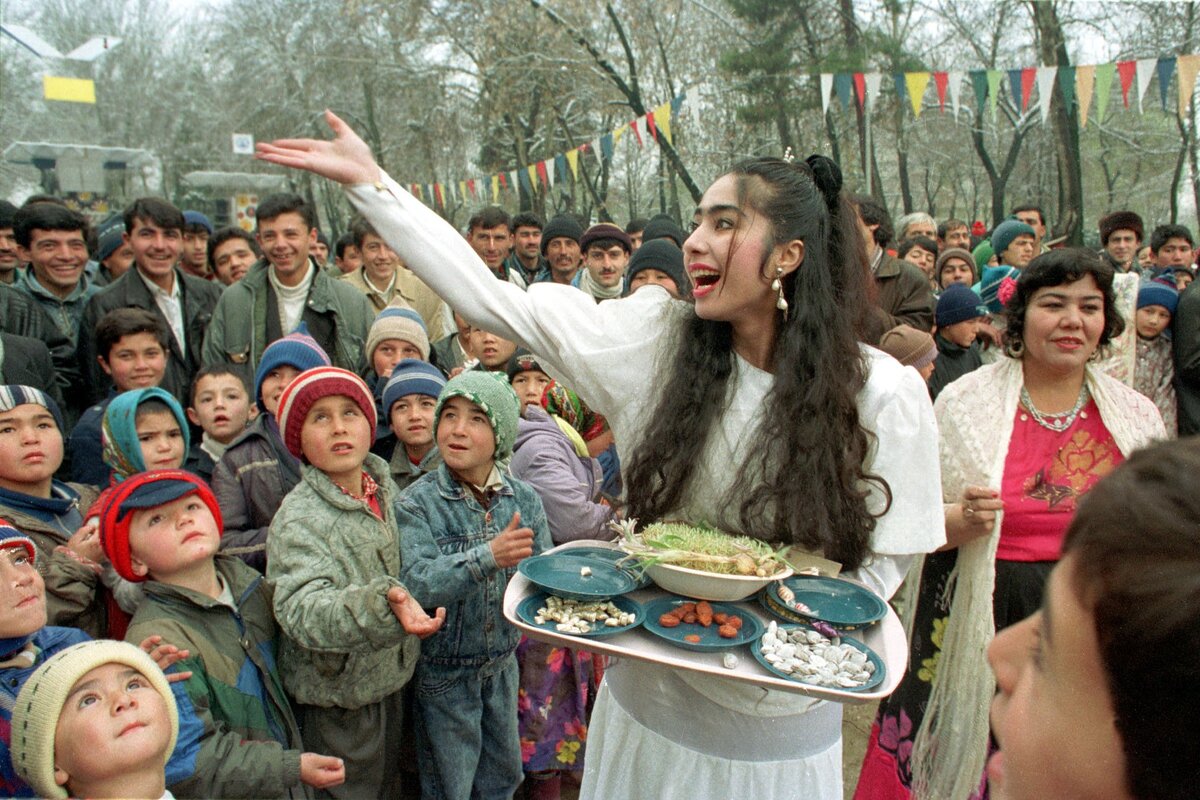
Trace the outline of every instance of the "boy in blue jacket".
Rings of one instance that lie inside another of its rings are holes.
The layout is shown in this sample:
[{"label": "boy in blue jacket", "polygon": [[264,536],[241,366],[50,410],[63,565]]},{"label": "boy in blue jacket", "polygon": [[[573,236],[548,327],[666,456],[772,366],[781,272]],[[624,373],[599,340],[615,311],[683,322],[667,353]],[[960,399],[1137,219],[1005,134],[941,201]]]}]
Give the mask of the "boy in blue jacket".
[{"label": "boy in blue jacket", "polygon": [[427,607],[446,606],[447,614],[443,632],[424,641],[415,676],[415,722],[418,763],[423,799],[510,798],[522,780],[522,764],[517,726],[518,665],[514,654],[520,634],[502,618],[502,600],[506,585],[520,560],[552,546],[542,503],[531,486],[501,473],[496,462],[509,458],[516,435],[520,401],[501,373],[464,372],[449,381],[439,396],[435,417],[435,436],[444,464],[410,486],[395,506],[401,542],[404,585]]}]

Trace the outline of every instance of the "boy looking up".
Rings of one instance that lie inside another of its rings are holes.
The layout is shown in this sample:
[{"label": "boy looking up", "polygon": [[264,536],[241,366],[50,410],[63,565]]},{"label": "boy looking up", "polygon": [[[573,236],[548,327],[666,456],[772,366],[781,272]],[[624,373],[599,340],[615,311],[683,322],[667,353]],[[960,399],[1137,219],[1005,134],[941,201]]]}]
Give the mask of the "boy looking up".
[{"label": "boy looking up", "polygon": [[192,673],[184,685],[205,731],[197,759],[196,775],[173,789],[192,797],[262,797],[305,796],[302,784],[322,788],[339,783],[344,773],[337,759],[301,751],[301,735],[276,671],[277,632],[272,610],[271,591],[262,576],[236,558],[218,554],[222,523],[215,497],[204,482],[181,469],[144,472],[125,481],[101,501],[98,530],[107,556],[120,577],[141,583],[149,600],[139,605],[125,638],[127,642],[158,634],[191,654],[179,666]]},{"label": "boy looking up", "polygon": [[520,560],[552,546],[541,501],[531,487],[519,480],[502,475],[495,462],[510,457],[516,436],[520,402],[503,375],[466,371],[451,379],[442,391],[435,414],[435,434],[444,465],[411,485],[395,507],[400,531],[404,581],[423,603],[448,607],[447,628],[456,635],[431,638],[423,643],[414,692],[415,731],[422,796],[431,798],[510,797],[522,780],[521,748],[517,728],[518,665],[514,654],[520,635],[503,618],[501,601],[506,585]]},{"label": "boy looking up", "polygon": [[375,438],[375,404],[365,383],[355,374],[333,367],[321,367],[304,372],[288,385],[279,401],[279,422],[283,440],[291,454],[304,462],[301,481],[284,499],[267,537],[268,577],[275,586],[275,615],[285,636],[280,649],[280,675],[294,700],[308,747],[344,758],[346,783],[330,794],[339,797],[394,797],[399,774],[398,752],[386,748],[400,741],[402,717],[401,690],[411,677],[419,653],[418,637],[431,635],[441,627],[445,611],[431,619],[398,579],[402,569],[399,529],[393,505],[397,493],[384,461],[368,451]]},{"label": "boy looking up", "polygon": [[286,386],[304,370],[329,364],[329,358],[302,326],[300,330],[273,343],[264,351],[255,380],[255,398],[260,414],[228,447],[213,469],[212,486],[222,508],[226,525],[221,547],[229,554],[236,555],[261,572],[266,570],[266,541],[269,526],[284,497],[300,481],[300,463],[283,444],[276,414],[280,398]]},{"label": "boy looking up", "polygon": [[382,404],[397,442],[389,463],[391,475],[400,491],[420,477],[441,465],[441,457],[433,438],[434,411],[438,396],[447,381],[436,367],[424,361],[413,359],[404,359],[396,365],[383,391]]}]

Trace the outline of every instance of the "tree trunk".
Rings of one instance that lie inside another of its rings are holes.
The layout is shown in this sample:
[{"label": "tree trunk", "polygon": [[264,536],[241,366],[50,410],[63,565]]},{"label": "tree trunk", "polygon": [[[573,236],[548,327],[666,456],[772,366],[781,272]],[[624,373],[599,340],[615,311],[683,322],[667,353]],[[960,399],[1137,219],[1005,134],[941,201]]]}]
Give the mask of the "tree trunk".
[{"label": "tree trunk", "polygon": [[[1055,94],[1051,101],[1051,113],[1058,167],[1065,192],[1065,206],[1061,208],[1056,234],[1065,236],[1067,245],[1078,246],[1083,244],[1084,199],[1080,156],[1078,116],[1074,103],[1069,109],[1062,101],[1061,94]],[[1060,68],[1070,65],[1064,34],[1057,14],[1056,3],[1032,0],[1029,4],[1038,34],[1039,55],[1044,64],[1057,64]]]}]

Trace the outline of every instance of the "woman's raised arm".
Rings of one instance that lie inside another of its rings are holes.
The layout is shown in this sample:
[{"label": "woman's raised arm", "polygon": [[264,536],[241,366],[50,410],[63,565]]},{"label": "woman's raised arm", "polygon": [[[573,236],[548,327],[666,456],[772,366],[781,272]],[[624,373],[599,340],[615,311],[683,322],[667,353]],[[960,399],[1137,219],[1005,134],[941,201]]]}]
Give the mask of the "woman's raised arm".
[{"label": "woman's raised arm", "polygon": [[380,179],[381,169],[375,161],[368,145],[341,119],[331,111],[325,110],[325,120],[335,134],[334,140],[302,139],[284,139],[266,143],[259,142],[256,147],[258,159],[291,168],[302,169],[346,185],[358,183],[374,183]]}]

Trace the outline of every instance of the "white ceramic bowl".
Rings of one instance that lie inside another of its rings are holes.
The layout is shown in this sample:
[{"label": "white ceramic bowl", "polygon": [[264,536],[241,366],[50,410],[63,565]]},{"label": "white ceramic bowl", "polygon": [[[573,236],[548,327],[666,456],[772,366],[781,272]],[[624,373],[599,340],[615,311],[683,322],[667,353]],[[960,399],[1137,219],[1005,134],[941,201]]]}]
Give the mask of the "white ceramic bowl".
[{"label": "white ceramic bowl", "polygon": [[646,572],[657,585],[665,590],[681,596],[712,601],[732,602],[745,599],[774,581],[789,577],[794,573],[790,567],[784,567],[769,577],[733,575],[715,573],[661,563],[646,567]]}]

